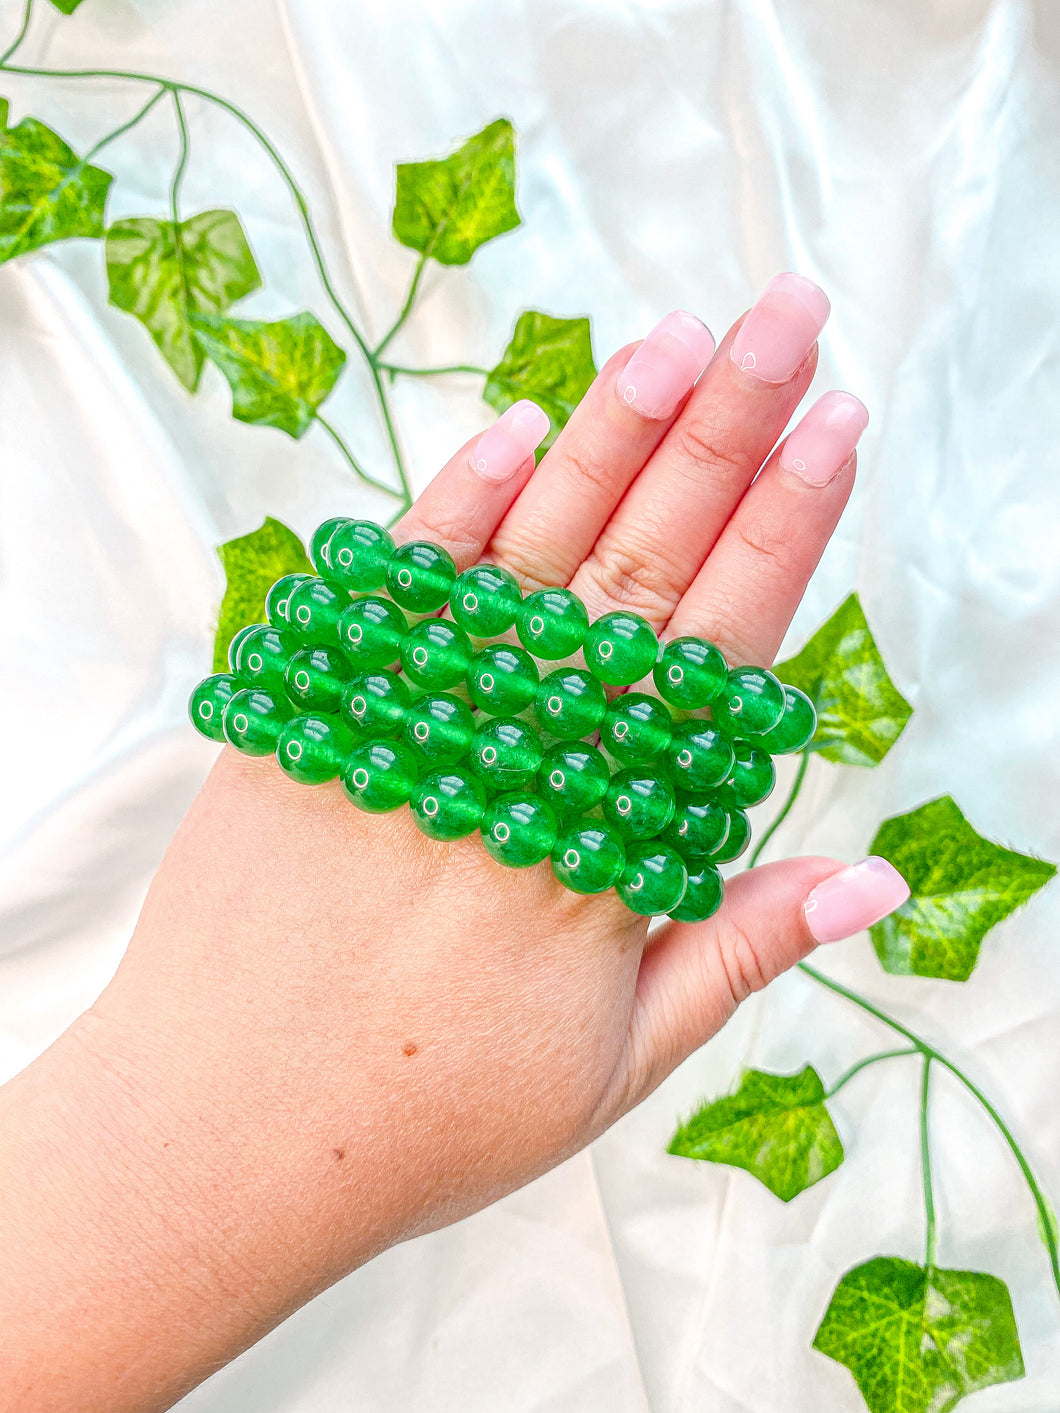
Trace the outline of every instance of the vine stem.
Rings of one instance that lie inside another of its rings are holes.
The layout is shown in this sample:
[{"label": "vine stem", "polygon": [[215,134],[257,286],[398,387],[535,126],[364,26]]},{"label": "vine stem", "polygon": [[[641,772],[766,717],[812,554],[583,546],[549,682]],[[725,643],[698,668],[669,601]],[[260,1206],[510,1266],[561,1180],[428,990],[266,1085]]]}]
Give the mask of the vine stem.
[{"label": "vine stem", "polygon": [[876,1064],[893,1058],[906,1057],[919,1054],[919,1050],[911,1047],[900,1049],[895,1049],[870,1055],[857,1062],[841,1076],[826,1093],[826,1098],[832,1098],[852,1079],[864,1069]]},{"label": "vine stem", "polygon": [[762,836],[750,857],[748,867],[754,867],[767,844],[785,819],[798,798],[806,776],[811,752],[807,750],[802,752],[801,761],[790,792],[782,808]]},{"label": "vine stem", "polygon": [[104,148],[139,124],[164,96],[170,89],[163,82],[158,90],[140,110],[129,120],[101,138],[86,154],[80,161],[79,170],[88,165]]},{"label": "vine stem", "polygon": [[383,362],[379,362],[380,369],[393,377],[397,375],[410,377],[439,376],[457,374],[468,374],[480,376],[488,378],[490,371],[476,366],[463,364],[424,368],[412,368]]},{"label": "vine stem", "polygon": [[180,189],[189,158],[189,134],[179,93],[172,88],[173,105],[180,138],[180,148],[178,162],[170,184],[170,202],[174,249],[181,289],[181,297],[186,319],[189,309],[188,289],[180,225]]},{"label": "vine stem", "polygon": [[370,485],[390,495],[394,495],[393,488],[371,476],[360,464],[344,440],[332,424],[317,412],[314,419],[332,439],[343,456],[358,477]]},{"label": "vine stem", "polygon": [[422,252],[419,257],[404,304],[395,322],[372,352],[372,361],[378,360],[383,351],[404,324],[411,310],[426,265],[427,257],[426,252]]},{"label": "vine stem", "polygon": [[925,1267],[930,1273],[935,1267],[937,1236],[936,1214],[932,1178],[929,1130],[929,1116],[930,1078],[933,1055],[926,1053],[923,1058],[923,1065],[920,1098],[920,1142],[921,1168],[924,1199],[926,1232],[925,1245]]},{"label": "vine stem", "polygon": [[0,58],[0,66],[7,64],[21,46],[27,35],[32,16],[33,0],[26,0],[21,27],[15,38]]}]

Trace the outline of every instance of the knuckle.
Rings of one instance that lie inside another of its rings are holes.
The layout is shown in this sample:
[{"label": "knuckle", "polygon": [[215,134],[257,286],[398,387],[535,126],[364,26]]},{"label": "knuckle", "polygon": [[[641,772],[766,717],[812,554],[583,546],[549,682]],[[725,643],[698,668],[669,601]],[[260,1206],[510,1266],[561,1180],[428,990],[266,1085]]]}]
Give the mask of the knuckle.
[{"label": "knuckle", "polygon": [[718,955],[725,981],[735,1007],[753,993],[762,990],[771,978],[764,970],[759,953],[759,942],[736,918],[730,918],[727,926],[721,931],[718,941]]},{"label": "knuckle", "polygon": [[606,543],[595,547],[585,567],[587,574],[601,596],[612,606],[634,610],[654,624],[664,624],[669,618],[681,596],[677,572],[657,546],[649,553],[641,553],[634,549]]},{"label": "knuckle", "polygon": [[481,540],[466,520],[455,514],[447,513],[443,505],[426,507],[419,516],[415,535],[408,538],[425,539],[443,547],[451,554],[459,569],[477,561],[482,548]]},{"label": "knuckle", "polygon": [[581,447],[573,444],[563,450],[563,463],[566,474],[575,484],[576,493],[581,497],[587,492],[610,497],[613,491],[615,478],[614,471],[610,465],[599,460]]},{"label": "knuckle", "polygon": [[757,469],[751,458],[729,439],[724,430],[701,418],[680,418],[670,433],[678,459],[709,467],[725,480],[739,482],[750,479]]},{"label": "knuckle", "polygon": [[742,545],[754,556],[782,567],[787,559],[788,540],[778,527],[763,520],[747,521],[737,516],[734,523],[734,529]]}]

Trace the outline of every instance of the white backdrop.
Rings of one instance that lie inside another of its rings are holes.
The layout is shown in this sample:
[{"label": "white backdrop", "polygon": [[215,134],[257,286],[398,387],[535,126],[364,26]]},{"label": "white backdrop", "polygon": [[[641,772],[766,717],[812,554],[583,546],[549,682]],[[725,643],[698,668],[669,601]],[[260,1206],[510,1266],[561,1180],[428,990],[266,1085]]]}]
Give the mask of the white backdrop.
[{"label": "white backdrop", "polygon": [[[983,834],[1058,860],[1060,527],[1058,13],[1051,0],[532,0],[386,0],[87,0],[70,20],[41,3],[23,62],[153,69],[219,90],[258,117],[304,179],[339,282],[370,331],[381,334],[401,302],[415,258],[388,236],[394,162],[439,155],[501,113],[518,126],[522,229],[482,249],[465,270],[428,270],[422,307],[391,349],[404,363],[493,362],[521,308],[592,317],[597,361],[676,305],[698,312],[719,337],[774,271],[792,267],[822,282],[834,304],[814,391],[847,386],[871,407],[855,498],[790,634],[791,651],[857,586],[892,674],[918,714],[877,772],[815,765],[783,846],[860,858],[881,819],[948,790]],[[100,246],[75,241],[0,268],[0,740],[0,1079],[24,1066],[99,994],[119,960],[153,869],[215,753],[186,726],[185,698],[207,668],[223,581],[214,547],[275,515],[305,535],[329,513],[378,511],[316,430],[301,443],[229,420],[227,387],[209,367],[198,399],[189,401],[136,322],[107,307]],[[860,1076],[835,1105],[849,1158],[840,1172],[784,1207],[748,1175],[666,1156],[675,1117],[729,1087],[741,1062],[788,1070],[811,1060],[828,1080],[886,1036],[797,975],[780,981],[590,1151],[476,1218],[390,1252],[323,1295],[181,1403],[187,1413],[812,1413],[863,1408],[849,1373],[807,1347],[840,1274],[879,1251],[920,1259],[922,1239],[913,1066],[889,1065]],[[1011,1118],[1048,1190],[1060,1196],[1057,1087],[1059,885],[990,934],[969,985],[884,977],[864,937],[822,954],[821,965],[866,989],[968,1067]],[[941,1264],[996,1272],[1012,1291],[1029,1377],[969,1399],[968,1413],[1055,1413],[1060,1372],[1060,1313],[1029,1199],[1010,1158],[980,1114],[942,1078],[935,1089]],[[332,329],[285,190],[230,119],[193,101],[185,210],[232,204],[243,216],[267,283],[239,312],[269,318],[311,306]],[[399,384],[394,403],[418,486],[488,416],[473,380]],[[83,151],[144,99],[121,83],[2,79],[14,121],[32,111]],[[99,160],[116,174],[110,216],[162,213],[175,140],[163,105]],[[353,361],[328,410],[370,461],[385,464]],[[15,33],[21,5],[0,0],[0,30]]]}]

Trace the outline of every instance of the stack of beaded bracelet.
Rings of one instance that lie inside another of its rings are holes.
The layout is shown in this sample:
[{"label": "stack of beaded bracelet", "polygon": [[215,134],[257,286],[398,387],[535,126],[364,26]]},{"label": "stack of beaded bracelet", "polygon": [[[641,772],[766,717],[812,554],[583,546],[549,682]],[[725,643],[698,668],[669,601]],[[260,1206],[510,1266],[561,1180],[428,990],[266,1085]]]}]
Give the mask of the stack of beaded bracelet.
[{"label": "stack of beaded bracelet", "polygon": [[[267,623],[245,626],[230,641],[230,673],[207,677],[190,700],[191,721],[202,734],[251,756],[273,755],[292,778],[311,785],[338,778],[357,808],[377,814],[408,804],[415,824],[434,840],[456,840],[479,829],[488,854],[509,867],[526,867],[550,857],[555,876],[572,891],[593,894],[612,888],[637,913],[699,922],[717,910],[724,891],[718,865],[739,858],[751,839],[746,809],[767,798],[775,782],[772,756],[802,750],[817,727],[814,707],[807,697],[758,666],[730,670],[717,646],[686,636],[661,645],[649,624],[633,612],[611,612],[591,624],[583,603],[566,588],[545,588],[524,597],[514,576],[494,564],[476,564],[459,575],[447,551],[423,540],[396,546],[386,530],[370,522],[340,518],[326,521],[311,539],[310,556],[318,575],[293,574],[276,581],[266,598]],[[650,675],[659,694],[604,691],[637,684]],[[580,652],[585,664],[540,669]],[[514,629],[519,641],[491,642]]]}]

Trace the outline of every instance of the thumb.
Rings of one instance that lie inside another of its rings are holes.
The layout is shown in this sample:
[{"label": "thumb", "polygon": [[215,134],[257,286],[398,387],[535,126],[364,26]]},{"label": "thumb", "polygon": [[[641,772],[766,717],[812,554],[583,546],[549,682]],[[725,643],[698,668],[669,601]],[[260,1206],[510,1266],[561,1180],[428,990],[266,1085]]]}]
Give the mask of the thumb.
[{"label": "thumb", "polygon": [[817,945],[847,938],[882,919],[910,897],[908,885],[888,861],[872,856],[848,868],[833,859],[806,856],[749,869],[727,883],[724,904],[713,918],[697,924],[670,923],[651,936],[638,976],[631,1039],[629,1107],[639,1102],[694,1050],[706,1042],[729,1019],[740,1002],[811,953]]}]

